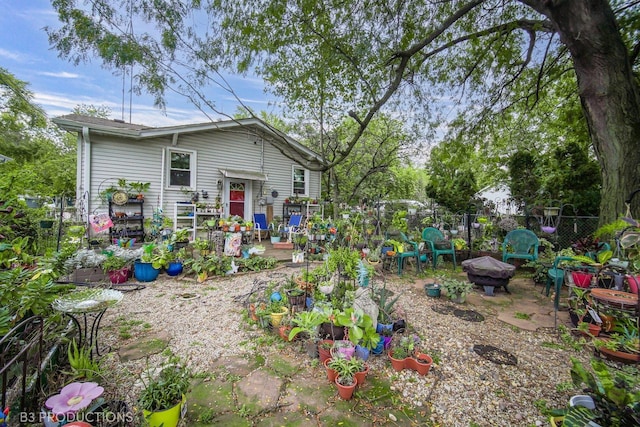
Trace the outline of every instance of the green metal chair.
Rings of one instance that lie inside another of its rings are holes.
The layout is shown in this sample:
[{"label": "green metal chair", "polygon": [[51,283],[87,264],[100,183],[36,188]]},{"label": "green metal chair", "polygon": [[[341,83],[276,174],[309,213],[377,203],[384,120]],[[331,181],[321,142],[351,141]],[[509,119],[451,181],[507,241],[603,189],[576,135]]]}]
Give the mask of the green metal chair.
[{"label": "green metal chair", "polygon": [[547,278],[545,290],[545,295],[548,296],[552,285],[553,284],[555,291],[554,304],[554,308],[557,310],[559,307],[559,297],[562,285],[564,282],[565,270],[559,267],[559,263],[562,261],[568,261],[573,259],[572,257],[564,256],[557,256],[554,261],[553,266],[548,270],[547,274]]},{"label": "green metal chair", "polygon": [[438,257],[442,255],[451,255],[453,260],[453,265],[454,271],[457,265],[456,261],[454,243],[449,241],[446,248],[439,247],[442,243],[440,242],[447,242],[441,231],[433,227],[427,227],[422,232],[422,239],[428,247],[433,259],[433,269],[436,269]]},{"label": "green metal chair", "polygon": [[539,238],[532,231],[525,229],[517,229],[511,231],[506,235],[502,245],[502,261],[507,263],[509,259],[523,259],[532,261],[536,261],[538,257]]},{"label": "green metal chair", "polygon": [[415,258],[416,262],[416,270],[419,274],[420,270],[420,253],[418,244],[416,242],[409,240],[407,236],[402,232],[400,232],[400,240],[404,243],[412,246],[413,250],[407,250],[406,245],[404,251],[396,254],[397,261],[398,265],[398,276],[402,275],[403,266],[406,258]]}]

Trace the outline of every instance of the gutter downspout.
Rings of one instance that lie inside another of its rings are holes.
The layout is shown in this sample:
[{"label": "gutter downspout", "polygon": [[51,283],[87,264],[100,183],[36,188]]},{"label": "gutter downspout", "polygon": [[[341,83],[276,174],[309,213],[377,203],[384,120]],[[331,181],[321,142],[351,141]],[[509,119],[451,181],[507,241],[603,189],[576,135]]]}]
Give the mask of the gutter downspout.
[{"label": "gutter downspout", "polygon": [[86,210],[87,216],[90,212],[90,201],[92,193],[91,190],[91,148],[89,128],[85,125],[82,129],[82,138],[84,142],[84,184],[85,188],[82,194],[88,194],[86,205]]},{"label": "gutter downspout", "polygon": [[166,150],[164,147],[162,150],[162,160],[161,173],[160,182],[159,205],[159,209],[161,209],[164,213],[164,184],[166,161]]}]

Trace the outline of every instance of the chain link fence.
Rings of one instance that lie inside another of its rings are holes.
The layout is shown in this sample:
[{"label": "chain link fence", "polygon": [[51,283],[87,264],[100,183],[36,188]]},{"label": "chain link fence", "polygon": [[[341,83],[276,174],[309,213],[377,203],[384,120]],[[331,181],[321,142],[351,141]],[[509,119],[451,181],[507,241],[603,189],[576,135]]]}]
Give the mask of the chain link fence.
[{"label": "chain link fence", "polygon": [[[486,244],[485,249],[497,250],[508,231],[520,227],[528,228],[539,237],[547,240],[553,244],[556,251],[567,248],[580,239],[592,237],[598,226],[599,218],[587,216],[563,216],[556,218],[548,219],[541,215],[521,215],[485,216],[474,214],[443,215],[435,217],[418,212],[407,215],[407,220],[409,233],[419,240],[421,231],[426,227],[437,227],[449,238],[463,238],[471,248],[478,248],[482,243]],[[549,233],[551,229],[555,230]]]}]

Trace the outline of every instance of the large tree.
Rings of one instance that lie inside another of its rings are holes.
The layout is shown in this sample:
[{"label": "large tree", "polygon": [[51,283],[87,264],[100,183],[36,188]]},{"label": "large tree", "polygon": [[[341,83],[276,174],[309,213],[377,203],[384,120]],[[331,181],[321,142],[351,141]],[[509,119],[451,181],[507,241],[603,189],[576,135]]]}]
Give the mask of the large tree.
[{"label": "large tree", "polygon": [[[529,0],[373,1],[364,3],[353,0],[329,2],[273,0],[246,3],[226,0],[183,2],[161,0],[120,1],[92,0],[89,7],[81,11],[73,0],[54,0],[63,28],[49,31],[51,41],[62,55],[78,61],[96,52],[110,66],[138,64],[137,85],[155,95],[160,106],[168,88],[183,92],[201,107],[216,108],[200,89],[213,83],[229,88],[218,73],[225,65],[243,71],[254,69],[295,106],[321,94],[323,115],[348,113],[358,126],[336,163],[350,154],[374,116],[384,108],[390,113],[401,108],[408,121],[416,123],[420,117],[430,118],[436,99],[453,94],[470,116],[488,119],[520,101],[534,106],[552,80],[565,73],[574,73],[593,148],[602,172],[601,222],[609,221],[625,210],[625,196],[640,186],[640,149],[640,91],[634,71],[640,51],[638,42],[639,2],[635,0]],[[154,33],[134,34],[124,30],[133,13],[154,24]],[[633,204],[633,213],[639,214],[640,199]],[[206,28],[196,28],[198,22],[206,22]],[[198,17],[208,13],[208,19]]]},{"label": "large tree", "polygon": [[20,80],[8,71],[0,67],[0,153],[12,160],[0,164],[0,192],[18,195],[45,196],[54,196],[64,194],[73,194],[75,189],[75,141],[64,135],[57,129],[48,127],[46,116],[40,107],[34,103],[32,93],[28,88],[28,83]]}]

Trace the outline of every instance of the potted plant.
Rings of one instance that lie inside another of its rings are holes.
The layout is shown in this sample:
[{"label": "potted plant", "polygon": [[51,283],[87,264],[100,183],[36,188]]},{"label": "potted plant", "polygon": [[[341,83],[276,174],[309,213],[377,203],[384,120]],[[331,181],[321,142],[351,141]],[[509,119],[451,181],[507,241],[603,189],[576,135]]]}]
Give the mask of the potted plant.
[{"label": "potted plant", "polygon": [[183,263],[187,256],[186,248],[180,248],[175,254],[173,260],[170,260],[167,267],[165,268],[167,275],[172,276],[176,276],[182,273],[183,269]]},{"label": "potted plant", "polygon": [[405,359],[411,357],[416,349],[419,341],[415,335],[404,335],[394,337],[391,341],[391,345],[388,352],[388,356],[395,371],[402,371],[406,366]]},{"label": "potted plant", "polygon": [[189,241],[189,237],[192,233],[190,229],[186,228],[175,230],[171,236],[170,243],[174,248],[179,249],[188,245]]},{"label": "potted plant", "polygon": [[363,312],[362,309],[356,309],[349,307],[342,312],[337,314],[336,319],[336,325],[345,327],[348,331],[349,340],[356,346],[356,351],[363,360],[367,360],[370,350],[377,346],[380,339],[373,324],[371,317]]},{"label": "potted plant", "polygon": [[441,288],[445,290],[448,297],[453,301],[457,303],[464,303],[467,295],[472,291],[473,285],[471,282],[458,279],[454,278],[444,278],[441,284]]},{"label": "potted plant", "polygon": [[194,257],[203,256],[209,255],[210,249],[209,241],[198,237],[192,243],[194,250]]},{"label": "potted plant", "polygon": [[272,299],[268,304],[267,309],[270,314],[271,323],[273,327],[278,327],[280,324],[283,318],[288,312],[288,308],[286,307],[286,303],[282,300],[277,301]]},{"label": "potted plant", "polygon": [[606,425],[627,426],[640,425],[640,380],[638,376],[624,370],[610,368],[602,360],[591,359],[591,369],[586,368],[578,359],[571,357],[572,365],[570,373],[574,387],[586,386],[586,396],[592,399],[587,406],[575,405],[569,406],[564,412],[563,426]]},{"label": "potted plant", "polygon": [[148,183],[137,182],[133,182],[129,184],[129,186],[135,193],[135,197],[139,200],[145,199],[144,198],[144,192],[148,191],[150,187],[151,183],[147,182]]},{"label": "potted plant", "polygon": [[152,243],[143,245],[143,253],[140,259],[135,261],[134,266],[134,275],[137,280],[141,282],[148,282],[156,280],[159,274],[160,270],[153,267],[152,263],[156,245]]},{"label": "potted plant", "polygon": [[419,350],[420,346],[420,340],[418,336],[414,334],[405,334],[393,338],[391,347],[388,353],[393,369],[399,371],[405,368],[416,370],[421,375],[426,375],[430,369],[432,362],[432,358]]},{"label": "potted plant", "polygon": [[357,386],[361,386],[365,383],[366,377],[369,371],[369,367],[367,363],[363,360],[355,357],[348,360],[349,364],[353,367],[350,369],[354,372],[354,376],[357,382]]},{"label": "potted plant", "polygon": [[640,334],[636,322],[629,317],[617,317],[615,329],[619,332],[614,332],[610,334],[609,338],[602,338],[594,339],[593,343],[599,352],[608,358],[624,363],[635,363],[640,362]]},{"label": "potted plant", "polygon": [[107,273],[112,284],[119,284],[124,283],[128,280],[130,272],[129,261],[121,257],[115,255],[111,255],[106,258],[102,263],[102,267],[105,273]]},{"label": "potted plant", "polygon": [[355,378],[355,372],[356,366],[347,359],[338,357],[339,358],[334,358],[328,363],[328,367],[336,371],[337,376],[335,379],[335,383],[338,388],[340,397],[345,400],[349,400],[352,398],[357,382]]},{"label": "potted plant", "polygon": [[170,357],[168,361],[162,366],[158,374],[142,380],[144,387],[138,399],[138,403],[142,409],[145,420],[150,427],[176,427],[180,419],[183,407],[186,403],[185,395],[189,388],[191,376],[187,367],[176,357]]},{"label": "potted plant", "polygon": [[318,328],[326,319],[319,311],[299,311],[294,316],[291,321],[296,326],[292,328],[289,334],[289,341],[293,340],[298,334],[304,334],[305,338],[304,346],[309,356],[313,358],[317,357],[317,350]]},{"label": "potted plant", "polygon": [[169,249],[168,245],[163,244],[157,247],[154,251],[153,256],[150,258],[154,269],[168,269],[169,263],[175,260],[175,253]]}]

